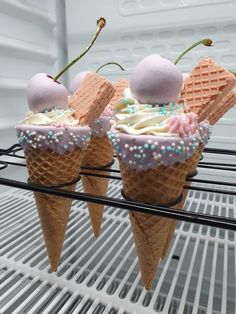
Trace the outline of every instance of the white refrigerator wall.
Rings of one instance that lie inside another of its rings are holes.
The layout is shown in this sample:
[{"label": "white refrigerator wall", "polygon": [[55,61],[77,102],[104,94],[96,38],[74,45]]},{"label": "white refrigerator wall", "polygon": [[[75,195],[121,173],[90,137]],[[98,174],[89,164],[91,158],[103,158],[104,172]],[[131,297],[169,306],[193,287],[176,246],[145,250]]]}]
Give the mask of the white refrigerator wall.
[{"label": "white refrigerator wall", "polygon": [[28,109],[26,95],[27,81],[35,74],[39,72],[44,72],[53,75],[65,64],[66,52],[67,52],[66,39],[65,14],[64,1],[40,0],[0,0],[0,130],[1,148],[6,147],[16,142],[15,130],[14,127],[18,121],[24,117],[25,113]]},{"label": "white refrigerator wall", "polygon": [[[6,147],[16,141],[14,126],[24,115],[27,110],[26,90],[27,82],[31,76],[38,72],[46,72],[53,75],[67,63],[67,48],[70,60],[79,54],[87,46],[93,35],[96,25],[96,20],[103,15],[107,21],[107,25],[88,54],[69,71],[70,77],[83,70],[95,70],[101,65],[107,62],[114,61],[119,62],[127,70],[123,73],[115,66],[104,68],[100,73],[108,76],[113,82],[122,77],[129,78],[134,65],[143,57],[152,53],[158,53],[173,60],[187,47],[194,42],[204,37],[210,37],[214,42],[214,47],[210,48],[202,46],[195,49],[182,59],[179,65],[183,72],[189,72],[201,56],[208,55],[212,56],[221,64],[231,70],[236,71],[236,1],[224,0],[104,0],[97,1],[65,0],[0,0],[0,127],[1,147]],[[234,107],[214,128],[209,147],[234,148],[236,141],[236,111]],[[67,83],[67,75],[63,75],[61,81]]]}]

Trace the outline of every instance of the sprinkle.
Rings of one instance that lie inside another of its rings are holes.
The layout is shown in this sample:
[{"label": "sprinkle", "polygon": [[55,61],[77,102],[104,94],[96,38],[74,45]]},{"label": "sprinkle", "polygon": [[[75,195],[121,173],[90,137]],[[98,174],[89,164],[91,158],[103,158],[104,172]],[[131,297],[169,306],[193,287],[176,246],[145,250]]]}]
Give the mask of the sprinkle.
[{"label": "sprinkle", "polygon": [[152,144],[153,141],[149,139],[147,142],[149,143],[147,144]]},{"label": "sprinkle", "polygon": [[161,150],[164,151],[165,151],[166,147],[165,149],[165,146],[161,146]]},{"label": "sprinkle", "polygon": [[157,147],[153,144],[151,146],[152,151],[153,150]]},{"label": "sprinkle", "polygon": [[127,144],[125,144],[124,147],[127,148],[130,146]]},{"label": "sprinkle", "polygon": [[144,144],[144,149],[148,149],[149,147],[149,145],[148,144]]},{"label": "sprinkle", "polygon": [[132,151],[133,151],[133,147],[130,147],[129,150]]}]

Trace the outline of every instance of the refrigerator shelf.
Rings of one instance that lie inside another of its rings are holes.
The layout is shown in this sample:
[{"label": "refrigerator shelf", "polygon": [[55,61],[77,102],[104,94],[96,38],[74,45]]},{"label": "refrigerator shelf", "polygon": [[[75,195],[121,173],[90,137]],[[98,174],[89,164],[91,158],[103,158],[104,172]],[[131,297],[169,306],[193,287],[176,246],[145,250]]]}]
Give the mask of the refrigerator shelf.
[{"label": "refrigerator shelf", "polygon": [[[218,228],[184,222],[178,222],[168,255],[159,265],[152,289],[147,292],[142,285],[127,210],[105,206],[103,223],[100,236],[95,240],[91,227],[85,202],[75,200],[73,204],[59,267],[57,273],[51,273],[32,192],[25,190],[12,188],[0,194],[1,212],[0,231],[0,314],[33,314],[37,313],[64,314],[150,314],[165,313],[176,314],[209,314],[234,314],[236,310],[236,263],[235,232]],[[218,214],[236,219],[235,209],[236,201],[235,196],[191,190],[185,205],[185,211],[207,215]],[[109,186],[108,198],[121,199],[121,181],[112,179]],[[79,181],[77,191],[82,194],[82,187]]]}]

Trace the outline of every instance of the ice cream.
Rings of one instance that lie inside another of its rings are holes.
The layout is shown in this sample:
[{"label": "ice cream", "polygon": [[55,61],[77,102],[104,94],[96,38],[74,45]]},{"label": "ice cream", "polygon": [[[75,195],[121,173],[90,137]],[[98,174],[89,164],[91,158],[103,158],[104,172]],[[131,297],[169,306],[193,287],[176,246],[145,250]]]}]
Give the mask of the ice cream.
[{"label": "ice cream", "polygon": [[[63,189],[74,191],[77,179],[79,175],[83,154],[88,144],[91,134],[89,126],[79,126],[79,121],[73,117],[74,110],[68,108],[68,96],[65,87],[46,74],[40,73],[33,77],[29,82],[27,91],[29,106],[33,112],[27,113],[25,118],[16,126],[18,140],[24,150],[30,182],[42,185],[51,186],[67,184]],[[62,248],[72,200],[61,197],[35,192],[34,195],[41,223],[44,238],[52,271],[56,271],[57,269]]]},{"label": "ice cream", "polygon": [[[175,65],[168,60],[156,55],[144,58],[136,67],[131,76],[130,89],[125,90],[123,96],[117,103],[115,107],[114,125],[108,134],[119,160],[123,187],[123,195],[126,199],[155,204],[155,203],[170,206],[179,203],[187,173],[187,163],[198,147],[201,140],[208,139],[208,128],[200,129],[196,113],[185,113],[185,106],[176,102],[182,86],[182,74]],[[150,289],[152,282],[168,236],[172,220],[131,211],[129,214],[141,271],[142,279],[146,288]],[[148,78],[152,77],[152,81]]]}]

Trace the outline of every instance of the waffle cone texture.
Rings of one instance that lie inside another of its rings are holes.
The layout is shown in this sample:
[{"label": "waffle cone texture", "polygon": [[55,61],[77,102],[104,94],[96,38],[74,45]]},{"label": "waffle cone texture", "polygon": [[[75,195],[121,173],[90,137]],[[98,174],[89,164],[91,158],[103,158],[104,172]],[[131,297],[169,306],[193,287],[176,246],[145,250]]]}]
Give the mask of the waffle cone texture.
[{"label": "waffle cone texture", "polygon": [[[195,152],[186,162],[187,178],[193,177],[195,174],[196,169],[202,154],[204,148],[203,144],[200,144]],[[175,232],[177,222],[176,220],[172,220],[169,229],[168,234],[165,245],[164,245],[162,253],[162,258],[163,260],[166,256],[168,251]],[[181,210],[183,209],[187,198],[188,197],[189,189],[188,189],[191,185],[191,181],[186,180],[184,184],[185,188],[182,191],[182,200],[177,204],[173,206],[174,209]]]},{"label": "waffle cone texture", "polygon": [[[26,162],[30,180],[30,182],[46,186],[51,185],[57,185],[72,181],[78,178],[82,161],[83,152],[78,147],[71,152],[67,152],[61,155],[49,150],[31,149],[25,152]],[[72,203],[71,199],[38,192],[34,192],[34,195],[41,224],[43,234],[52,271],[56,271],[58,266],[62,249],[70,211]],[[71,191],[75,191],[75,184],[73,184],[62,188]]]},{"label": "waffle cone texture", "polygon": [[[114,150],[112,145],[107,137],[100,137],[92,136],[89,144],[86,150],[82,163],[82,167],[100,167],[104,166],[109,163],[113,160]],[[101,196],[106,196],[108,188],[109,183],[109,179],[100,177],[92,176],[97,174],[101,175],[102,174],[109,175],[109,171],[110,167],[107,168],[108,171],[89,170],[85,169],[84,172],[88,173],[93,175],[91,176],[82,175],[82,180],[83,188],[85,193],[93,194]],[[88,202],[88,209],[93,231],[95,237],[98,237],[101,227],[103,216],[104,206],[96,203],[92,203]]]},{"label": "waffle cone texture", "polygon": [[[179,164],[177,163],[168,167],[160,166],[155,169],[150,169],[143,171],[138,171],[129,167],[120,157],[119,160],[124,194],[129,199],[142,202],[165,204],[174,201],[181,195],[186,178],[187,168],[186,164]],[[147,290],[151,288],[158,264],[162,256],[162,253],[167,240],[172,220],[156,216],[130,211],[129,215],[139,262],[142,280]]]}]

